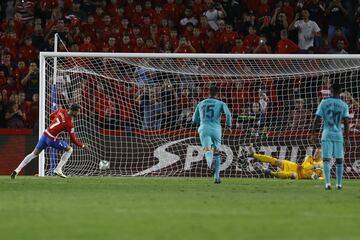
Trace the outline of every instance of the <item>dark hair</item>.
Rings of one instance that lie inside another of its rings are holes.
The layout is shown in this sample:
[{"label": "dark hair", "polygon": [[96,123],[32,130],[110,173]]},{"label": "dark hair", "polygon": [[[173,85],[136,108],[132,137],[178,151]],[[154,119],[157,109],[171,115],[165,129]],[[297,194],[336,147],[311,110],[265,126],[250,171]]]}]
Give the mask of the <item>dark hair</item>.
[{"label": "dark hair", "polygon": [[213,97],[216,96],[219,90],[216,84],[215,83],[211,83],[209,86],[210,97],[211,96]]},{"label": "dark hair", "polygon": [[333,93],[338,94],[342,92],[342,88],[341,84],[337,83],[334,83],[332,84],[330,89],[331,89]]},{"label": "dark hair", "polygon": [[70,108],[71,111],[77,111],[81,109],[81,106],[78,104],[75,103],[71,105]]}]

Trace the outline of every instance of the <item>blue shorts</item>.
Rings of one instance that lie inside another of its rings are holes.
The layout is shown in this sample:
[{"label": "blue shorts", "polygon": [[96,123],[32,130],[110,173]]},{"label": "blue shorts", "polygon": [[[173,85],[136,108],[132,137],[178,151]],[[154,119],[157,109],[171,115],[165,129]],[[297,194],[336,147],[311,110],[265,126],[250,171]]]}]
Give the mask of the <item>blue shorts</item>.
[{"label": "blue shorts", "polygon": [[208,131],[201,130],[203,131],[199,131],[200,139],[200,141],[202,145],[202,147],[211,147],[215,150],[219,150],[221,145],[221,129],[220,131],[214,130],[206,130]]},{"label": "blue shorts", "polygon": [[56,149],[59,150],[66,150],[69,146],[67,142],[63,140],[54,141],[50,139],[44,134],[43,134],[39,140],[36,146],[36,150],[37,148],[40,152],[41,151],[47,148],[47,147],[51,147]]},{"label": "blue shorts", "polygon": [[344,147],[343,142],[336,141],[332,141],[324,140],[326,141],[321,141],[322,153],[322,158],[325,159],[331,159],[332,157],[335,159],[343,159],[344,157]]}]

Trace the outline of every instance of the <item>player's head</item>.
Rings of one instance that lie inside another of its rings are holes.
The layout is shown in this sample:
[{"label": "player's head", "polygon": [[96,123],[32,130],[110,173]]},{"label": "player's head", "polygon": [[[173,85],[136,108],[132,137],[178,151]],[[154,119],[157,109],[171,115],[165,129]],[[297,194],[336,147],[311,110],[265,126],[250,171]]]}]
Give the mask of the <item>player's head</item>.
[{"label": "player's head", "polygon": [[215,83],[211,83],[209,87],[209,92],[211,97],[216,97],[217,95],[219,90],[216,84]]},{"label": "player's head", "polygon": [[315,153],[314,151],[313,159],[316,161],[320,161],[321,159],[321,148],[316,148]]},{"label": "player's head", "polygon": [[75,103],[76,104],[72,104],[70,107],[70,114],[75,117],[79,115],[81,107],[80,105]]},{"label": "player's head", "polygon": [[338,83],[333,83],[330,88],[332,95],[333,95],[337,96],[341,94],[342,90],[342,86]]}]

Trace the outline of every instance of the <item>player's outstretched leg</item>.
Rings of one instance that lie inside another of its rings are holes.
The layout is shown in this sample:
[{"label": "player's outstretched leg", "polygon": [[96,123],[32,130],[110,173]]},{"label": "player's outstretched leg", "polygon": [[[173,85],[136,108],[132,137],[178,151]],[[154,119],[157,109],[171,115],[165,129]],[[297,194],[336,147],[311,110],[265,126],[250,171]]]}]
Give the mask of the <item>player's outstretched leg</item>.
[{"label": "player's outstretched leg", "polygon": [[342,181],[344,168],[343,167],[343,159],[339,158],[337,158],[336,161],[336,186],[338,190],[342,189]]},{"label": "player's outstretched leg", "polygon": [[330,173],[330,159],[326,158],[324,158],[323,161],[323,170],[325,182],[325,189],[327,190],[331,190]]},{"label": "player's outstretched leg", "polygon": [[251,157],[252,157],[261,162],[268,163],[274,165],[278,163],[280,164],[278,159],[274,158],[270,156],[259,154],[257,154],[254,147],[253,148],[253,144],[250,144],[248,151],[248,156]]},{"label": "player's outstretched leg", "polygon": [[66,164],[71,155],[73,151],[73,148],[69,146],[63,154],[57,167],[55,168],[54,173],[58,176],[64,178],[66,178],[66,174],[65,176],[62,171],[62,167]]},{"label": "player's outstretched leg", "polygon": [[19,165],[12,173],[11,175],[11,179],[15,179],[16,177],[23,168],[30,162],[39,155],[40,151],[36,149],[32,152],[33,153],[28,154]]},{"label": "player's outstretched leg", "polygon": [[214,178],[214,182],[215,184],[219,184],[221,183],[220,176],[220,169],[221,161],[221,157],[219,153],[214,153],[214,161],[215,167]]}]

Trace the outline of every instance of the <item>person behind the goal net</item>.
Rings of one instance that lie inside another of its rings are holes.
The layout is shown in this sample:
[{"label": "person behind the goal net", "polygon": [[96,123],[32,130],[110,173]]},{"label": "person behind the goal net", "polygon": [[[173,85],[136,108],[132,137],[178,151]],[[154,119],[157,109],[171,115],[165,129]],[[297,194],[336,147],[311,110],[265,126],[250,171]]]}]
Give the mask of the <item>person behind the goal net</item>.
[{"label": "person behind the goal net", "polygon": [[205,151],[205,157],[209,168],[214,171],[215,184],[220,184],[220,168],[221,160],[220,156],[219,149],[221,145],[222,131],[221,126],[221,116],[224,112],[226,116],[226,129],[231,129],[231,125],[232,119],[231,114],[227,105],[223,102],[217,99],[216,99],[219,90],[216,84],[212,83],[209,87],[210,97],[200,102],[197,106],[193,115],[192,122],[199,125],[198,131],[200,138],[201,144]]},{"label": "person behind the goal net", "polygon": [[276,158],[269,156],[256,153],[254,148],[251,144],[248,151],[248,156],[254,158],[254,159],[264,163],[270,163],[271,165],[275,165],[279,167],[282,171],[272,171],[269,169],[265,169],[263,170],[266,177],[273,177],[285,179],[312,179],[316,180],[319,179],[323,179],[323,174],[322,170],[323,162],[321,158],[321,149],[317,148],[313,156],[309,155],[305,157],[303,162],[300,164],[287,160],[280,160]]},{"label": "person behind the goal net", "polygon": [[58,139],[58,135],[64,131],[68,132],[71,140],[73,143],[82,148],[89,149],[87,145],[83,144],[76,139],[74,132],[74,125],[72,119],[77,117],[79,115],[81,107],[77,104],[72,104],[69,110],[64,109],[60,109],[50,114],[51,123],[45,131],[39,140],[33,152],[26,156],[19,166],[15,169],[11,175],[11,178],[14,179],[18,174],[28,163],[39,155],[41,151],[49,147],[54,148],[58,150],[65,151],[62,156],[59,163],[53,172],[58,176],[65,178],[67,177],[62,173],[62,168],[66,163],[70,157],[73,151],[73,149],[66,141]]},{"label": "person behind the goal net", "polygon": [[[323,169],[325,180],[325,190],[331,190],[330,175],[330,162],[331,158],[334,158],[336,162],[336,183],[337,189],[342,189],[343,166],[344,154],[344,139],[341,124],[344,119],[345,135],[345,145],[349,145],[349,108],[347,104],[339,98],[342,91],[341,85],[337,83],[333,83],[330,88],[331,96],[321,101],[318,107],[313,125],[312,132],[316,134],[316,130],[323,119],[323,127],[321,140],[322,152],[322,157],[324,161]],[[312,135],[312,142],[314,143],[315,135]]]}]

